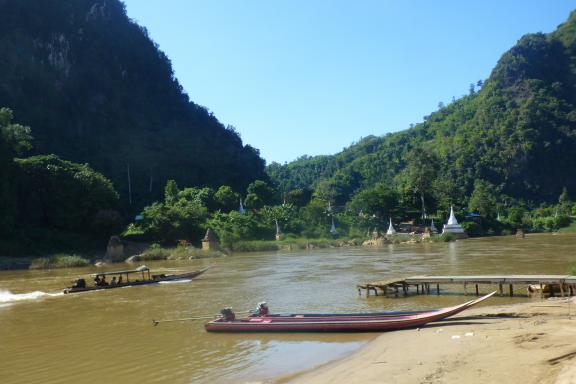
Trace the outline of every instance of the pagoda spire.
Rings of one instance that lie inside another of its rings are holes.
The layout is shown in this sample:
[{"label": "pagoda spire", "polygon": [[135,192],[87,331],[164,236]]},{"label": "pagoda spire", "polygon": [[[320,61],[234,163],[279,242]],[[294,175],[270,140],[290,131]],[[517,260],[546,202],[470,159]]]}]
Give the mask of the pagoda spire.
[{"label": "pagoda spire", "polygon": [[466,237],[466,234],[463,228],[457,221],[456,216],[455,218],[453,207],[451,206],[449,219],[448,220],[447,224],[444,225],[442,233],[450,233],[457,234],[457,236],[462,237]]},{"label": "pagoda spire", "polygon": [[432,217],[430,228],[431,232],[435,233],[439,232],[438,231],[434,224],[433,218]]},{"label": "pagoda spire", "polygon": [[451,206],[450,215],[449,219],[447,224],[450,225],[458,225],[457,219],[455,217],[453,209],[453,206]]},{"label": "pagoda spire", "polygon": [[336,235],[337,233],[336,227],[335,226],[334,219],[332,216],[332,220],[330,232],[332,235]]},{"label": "pagoda spire", "polygon": [[388,235],[392,235],[396,234],[396,232],[393,226],[392,221],[390,216],[389,223],[389,227],[386,233]]}]

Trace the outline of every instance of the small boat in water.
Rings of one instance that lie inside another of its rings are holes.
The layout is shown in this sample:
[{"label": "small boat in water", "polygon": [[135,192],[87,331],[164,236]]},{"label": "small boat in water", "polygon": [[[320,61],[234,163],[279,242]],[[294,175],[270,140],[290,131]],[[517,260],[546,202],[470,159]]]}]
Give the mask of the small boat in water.
[{"label": "small boat in water", "polygon": [[356,332],[385,331],[419,327],[434,321],[439,321],[459,313],[493,296],[496,292],[492,293],[456,306],[427,311],[405,312],[390,312],[355,314],[332,314],[262,315],[254,315],[240,319],[236,319],[234,313],[229,309],[223,309],[222,317],[205,324],[205,329],[210,332]]},{"label": "small boat in water", "polygon": [[[86,284],[86,279],[82,278],[77,279],[71,287],[67,287],[63,291],[64,294],[118,288],[132,286],[156,284],[162,282],[185,280],[192,279],[202,274],[210,268],[210,266],[199,270],[180,274],[161,274],[151,275],[149,267],[141,266],[136,269],[108,272],[102,272],[90,275],[94,280],[94,285],[90,286]],[[111,281],[106,281],[106,277],[111,277]]]}]

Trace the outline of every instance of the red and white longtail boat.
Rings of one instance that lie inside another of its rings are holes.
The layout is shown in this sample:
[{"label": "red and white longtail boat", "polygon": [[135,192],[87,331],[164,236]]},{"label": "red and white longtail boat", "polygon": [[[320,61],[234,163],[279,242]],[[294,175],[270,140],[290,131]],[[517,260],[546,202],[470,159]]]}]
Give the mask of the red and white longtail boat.
[{"label": "red and white longtail boat", "polygon": [[413,312],[361,314],[326,314],[321,316],[291,315],[250,316],[236,320],[232,311],[223,309],[223,317],[216,319],[205,324],[205,329],[210,332],[357,332],[384,331],[420,327],[430,322],[439,321],[459,313],[493,296],[496,292],[492,293],[456,306],[426,311]]}]

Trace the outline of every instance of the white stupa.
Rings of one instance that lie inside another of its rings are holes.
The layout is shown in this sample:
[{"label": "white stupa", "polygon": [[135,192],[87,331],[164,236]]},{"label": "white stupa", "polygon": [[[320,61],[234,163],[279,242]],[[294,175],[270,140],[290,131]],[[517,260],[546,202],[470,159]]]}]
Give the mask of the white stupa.
[{"label": "white stupa", "polygon": [[432,233],[437,233],[438,231],[434,223],[433,218],[431,221],[430,229]]},{"label": "white stupa", "polygon": [[454,215],[453,209],[452,205],[451,207],[450,216],[448,220],[447,224],[444,224],[442,234],[447,233],[464,234],[465,232],[461,225],[458,223]]},{"label": "white stupa", "polygon": [[390,220],[389,227],[386,233],[388,235],[395,235],[396,233],[396,232],[392,224],[391,217]]},{"label": "white stupa", "polygon": [[242,200],[240,197],[239,213],[241,214],[245,214],[245,209],[242,202]]},{"label": "white stupa", "polygon": [[277,219],[274,219],[276,229],[276,233],[275,238],[277,241],[283,240],[284,239],[284,235],[280,229],[280,227]]},{"label": "white stupa", "polygon": [[332,216],[332,222],[330,232],[333,236],[337,234],[337,232],[334,221],[334,219]]}]

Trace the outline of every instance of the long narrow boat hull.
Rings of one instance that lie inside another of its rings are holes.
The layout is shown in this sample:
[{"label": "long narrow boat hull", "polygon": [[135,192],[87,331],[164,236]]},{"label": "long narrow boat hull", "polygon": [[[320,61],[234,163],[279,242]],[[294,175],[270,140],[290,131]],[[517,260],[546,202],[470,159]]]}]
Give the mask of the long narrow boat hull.
[{"label": "long narrow boat hull", "polygon": [[497,292],[493,292],[485,296],[456,306],[418,314],[394,316],[385,316],[364,318],[344,317],[340,316],[329,318],[296,318],[280,320],[266,317],[258,318],[250,317],[232,321],[228,321],[221,319],[214,320],[205,324],[206,330],[210,332],[360,332],[383,331],[420,327],[428,323],[441,320],[459,313],[487,299]]},{"label": "long narrow boat hull", "polygon": [[192,279],[202,274],[211,267],[207,267],[200,270],[190,272],[181,274],[165,275],[159,275],[150,280],[133,281],[125,283],[115,285],[97,286],[92,286],[81,288],[65,288],[62,292],[66,294],[110,289],[137,286],[157,284],[162,282],[166,282]]},{"label": "long narrow boat hull", "polygon": [[289,321],[294,320],[299,321],[323,319],[355,319],[378,318],[391,318],[438,312],[440,309],[434,309],[430,310],[404,311],[375,312],[367,313],[310,313],[306,314],[302,313],[286,314],[251,315],[250,318],[257,318],[268,319],[274,321]]}]

